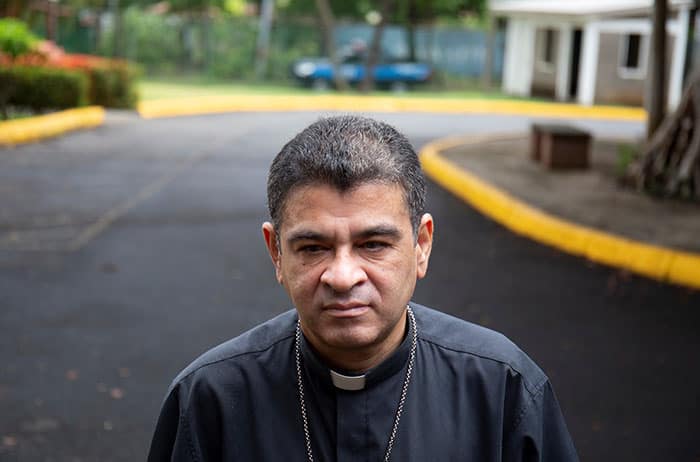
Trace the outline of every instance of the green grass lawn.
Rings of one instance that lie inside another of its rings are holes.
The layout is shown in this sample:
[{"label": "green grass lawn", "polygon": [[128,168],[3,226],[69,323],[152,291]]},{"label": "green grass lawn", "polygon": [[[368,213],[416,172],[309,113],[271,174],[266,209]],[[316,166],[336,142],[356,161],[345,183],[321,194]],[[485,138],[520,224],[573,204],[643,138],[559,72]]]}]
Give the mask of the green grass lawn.
[{"label": "green grass lawn", "polygon": [[3,119],[0,115],[0,123],[6,120],[15,120],[20,119],[27,118],[37,115],[28,109],[10,107],[6,109],[7,111],[7,119]]},{"label": "green grass lawn", "polygon": [[[161,99],[172,99],[205,96],[222,96],[246,94],[279,95],[316,95],[325,93],[306,88],[292,82],[288,84],[275,84],[214,80],[203,77],[193,77],[153,78],[147,77],[140,80],[139,87],[141,101],[149,101]],[[523,99],[508,96],[495,90],[491,91],[481,91],[472,89],[456,90],[441,90],[423,86],[417,86],[416,88],[404,93],[393,93],[389,91],[376,91],[369,94],[375,96],[409,98],[479,99],[505,99],[510,100]],[[354,89],[346,93],[352,95],[363,95]],[[324,94],[334,94],[332,89]]]},{"label": "green grass lawn", "polygon": [[141,101],[164,99],[182,98],[202,96],[212,96],[250,94],[312,94],[310,90],[290,85],[249,83],[230,81],[214,80],[203,78],[191,77],[187,78],[147,78],[141,79],[138,85]]}]

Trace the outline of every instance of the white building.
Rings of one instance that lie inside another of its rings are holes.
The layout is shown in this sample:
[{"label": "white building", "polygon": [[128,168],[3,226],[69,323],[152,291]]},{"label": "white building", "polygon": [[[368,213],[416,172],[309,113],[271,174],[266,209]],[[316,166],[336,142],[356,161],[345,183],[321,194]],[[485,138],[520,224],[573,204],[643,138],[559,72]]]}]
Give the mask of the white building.
[{"label": "white building", "polygon": [[[649,50],[651,45],[653,0],[491,0],[490,7],[493,17],[506,19],[506,36],[503,79],[503,89],[506,93],[523,96],[542,96],[564,101],[575,101],[583,105],[602,104],[620,104],[643,105],[647,88],[646,79],[649,68]],[[691,0],[669,0],[667,25],[668,103],[671,108],[676,106],[681,96],[689,22],[689,11],[695,2]]]}]

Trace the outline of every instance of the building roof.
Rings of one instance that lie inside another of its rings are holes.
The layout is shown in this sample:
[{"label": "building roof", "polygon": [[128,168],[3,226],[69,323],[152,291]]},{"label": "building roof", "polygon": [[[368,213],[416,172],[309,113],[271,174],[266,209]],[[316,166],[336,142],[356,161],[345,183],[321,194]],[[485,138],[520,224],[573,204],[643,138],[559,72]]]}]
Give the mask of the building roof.
[{"label": "building roof", "polygon": [[[490,0],[490,10],[494,15],[501,16],[512,14],[543,14],[569,16],[615,16],[631,14],[648,14],[653,6],[653,0]],[[669,9],[675,9],[681,6],[694,4],[694,0],[669,0]]]}]

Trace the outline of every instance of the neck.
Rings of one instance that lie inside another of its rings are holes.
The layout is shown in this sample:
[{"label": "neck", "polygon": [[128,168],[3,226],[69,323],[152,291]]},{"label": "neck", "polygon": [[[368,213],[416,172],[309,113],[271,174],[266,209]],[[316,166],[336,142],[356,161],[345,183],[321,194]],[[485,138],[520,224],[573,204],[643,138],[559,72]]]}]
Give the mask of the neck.
[{"label": "neck", "polygon": [[305,333],[306,337],[319,355],[329,367],[357,374],[361,374],[378,365],[393,353],[399,346],[403,340],[407,329],[407,314],[405,311],[394,329],[390,332],[388,336],[374,344],[366,347],[346,349],[332,347],[317,341]]}]

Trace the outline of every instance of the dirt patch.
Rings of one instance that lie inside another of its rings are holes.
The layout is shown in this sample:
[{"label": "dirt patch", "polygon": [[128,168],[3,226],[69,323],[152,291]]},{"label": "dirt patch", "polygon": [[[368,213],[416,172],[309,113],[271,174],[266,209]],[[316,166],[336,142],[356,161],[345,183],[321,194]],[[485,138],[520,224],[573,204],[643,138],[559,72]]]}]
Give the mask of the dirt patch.
[{"label": "dirt patch", "polygon": [[632,188],[622,186],[619,180],[620,146],[628,143],[617,140],[594,140],[591,156],[591,167],[586,170],[562,171],[551,171],[531,160],[529,154],[529,136],[524,135],[496,138],[443,151],[444,156],[483,179],[524,201],[547,212],[577,223],[633,239],[678,249],[700,252],[700,204],[655,198],[644,194]]}]

